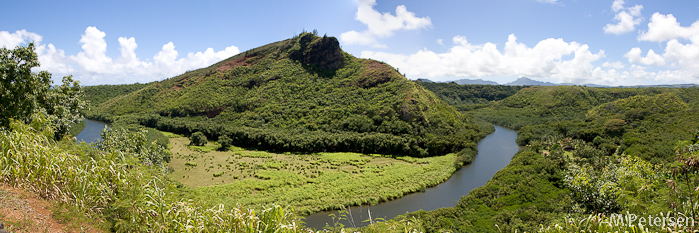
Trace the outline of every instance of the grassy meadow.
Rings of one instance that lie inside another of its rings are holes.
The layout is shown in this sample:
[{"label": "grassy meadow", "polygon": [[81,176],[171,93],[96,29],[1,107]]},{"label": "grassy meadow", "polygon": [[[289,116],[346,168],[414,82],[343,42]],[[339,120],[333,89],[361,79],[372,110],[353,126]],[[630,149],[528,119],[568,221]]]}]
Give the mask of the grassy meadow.
[{"label": "grassy meadow", "polygon": [[170,138],[172,158],[169,164],[171,168],[170,178],[192,189],[184,194],[193,199],[257,209],[275,204],[285,206],[292,206],[296,212],[304,214],[333,209],[341,209],[346,206],[372,204],[401,197],[405,194],[420,191],[445,181],[456,171],[454,154],[427,158],[399,157],[395,158],[374,154],[368,155],[356,153],[315,153],[311,154],[279,153],[247,150],[236,146],[224,151],[217,150],[219,146],[211,141],[206,146],[190,146],[188,138],[167,134]]}]

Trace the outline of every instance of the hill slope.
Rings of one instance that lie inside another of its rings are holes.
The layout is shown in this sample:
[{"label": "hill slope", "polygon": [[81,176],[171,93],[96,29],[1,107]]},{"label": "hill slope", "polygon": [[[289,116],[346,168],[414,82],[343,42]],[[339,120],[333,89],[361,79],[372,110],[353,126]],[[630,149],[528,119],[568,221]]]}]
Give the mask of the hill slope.
[{"label": "hill slope", "polygon": [[515,94],[508,97],[489,106],[469,112],[475,116],[505,127],[518,130],[525,125],[534,125],[565,120],[583,120],[587,111],[601,104],[627,97],[638,95],[651,95],[661,93],[663,89],[653,88],[634,89],[624,88],[595,88],[575,86],[534,86],[522,89]]},{"label": "hill slope", "polygon": [[211,140],[225,134],[234,139],[236,145],[256,146],[264,149],[302,151],[355,151],[369,153],[402,154],[417,156],[437,155],[469,148],[475,150],[475,142],[484,135],[470,116],[462,115],[417,83],[408,80],[393,68],[381,62],[356,58],[342,51],[334,37],[319,37],[310,33],[304,33],[296,37],[250,50],[203,69],[195,70],[167,80],[152,83],[142,89],[104,102],[88,117],[105,121],[122,121],[128,123],[138,123],[163,130],[187,134],[202,130]]}]

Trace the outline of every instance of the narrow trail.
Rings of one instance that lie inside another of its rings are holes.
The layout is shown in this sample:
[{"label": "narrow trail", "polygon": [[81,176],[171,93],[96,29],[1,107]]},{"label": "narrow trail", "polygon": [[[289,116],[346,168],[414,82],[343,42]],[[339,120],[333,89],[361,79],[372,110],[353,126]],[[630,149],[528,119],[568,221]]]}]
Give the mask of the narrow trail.
[{"label": "narrow trail", "polygon": [[54,208],[57,204],[52,201],[44,199],[35,194],[22,190],[13,188],[4,183],[0,183],[0,222],[4,223],[4,229],[10,232],[49,232],[53,233],[74,232],[104,232],[97,227],[83,221],[71,221],[73,217],[67,220],[62,220],[54,216]]}]

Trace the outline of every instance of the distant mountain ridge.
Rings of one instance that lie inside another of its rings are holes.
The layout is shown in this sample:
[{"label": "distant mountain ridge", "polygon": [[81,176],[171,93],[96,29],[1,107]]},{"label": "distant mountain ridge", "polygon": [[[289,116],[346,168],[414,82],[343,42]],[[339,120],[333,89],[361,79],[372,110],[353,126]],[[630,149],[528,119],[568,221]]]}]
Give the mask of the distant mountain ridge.
[{"label": "distant mountain ridge", "polygon": [[561,84],[549,83],[551,82],[544,82],[533,80],[525,77],[521,77],[516,80],[512,82],[504,84],[504,85],[513,86],[557,86]]},{"label": "distant mountain ridge", "polygon": [[497,82],[484,80],[480,79],[462,79],[458,80],[451,81],[461,85],[499,85]]},{"label": "distant mountain ridge", "polygon": [[[535,80],[525,77],[521,77],[516,80],[508,83],[502,84],[497,83],[497,82],[479,79],[462,79],[450,81],[445,81],[444,83],[454,82],[460,85],[495,85],[518,86],[581,86],[603,88],[608,88],[617,87],[626,88],[649,87],[659,87],[678,88],[682,88],[695,87],[699,86],[698,84],[668,84],[646,85],[620,86],[614,86],[602,85],[590,83],[580,85],[571,83],[558,83],[544,82]],[[425,82],[434,82],[428,79],[418,79],[418,81]]]}]

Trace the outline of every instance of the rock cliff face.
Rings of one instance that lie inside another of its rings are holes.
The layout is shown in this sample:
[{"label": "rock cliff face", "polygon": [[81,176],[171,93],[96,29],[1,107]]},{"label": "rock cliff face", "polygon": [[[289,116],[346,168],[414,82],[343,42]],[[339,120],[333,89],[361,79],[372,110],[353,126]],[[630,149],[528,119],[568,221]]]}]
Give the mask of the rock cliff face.
[{"label": "rock cliff face", "polygon": [[342,53],[338,40],[334,37],[317,37],[312,34],[304,34],[299,40],[299,44],[293,48],[290,54],[290,58],[301,62],[305,66],[315,66],[323,70],[335,70],[341,67],[344,59]]}]

